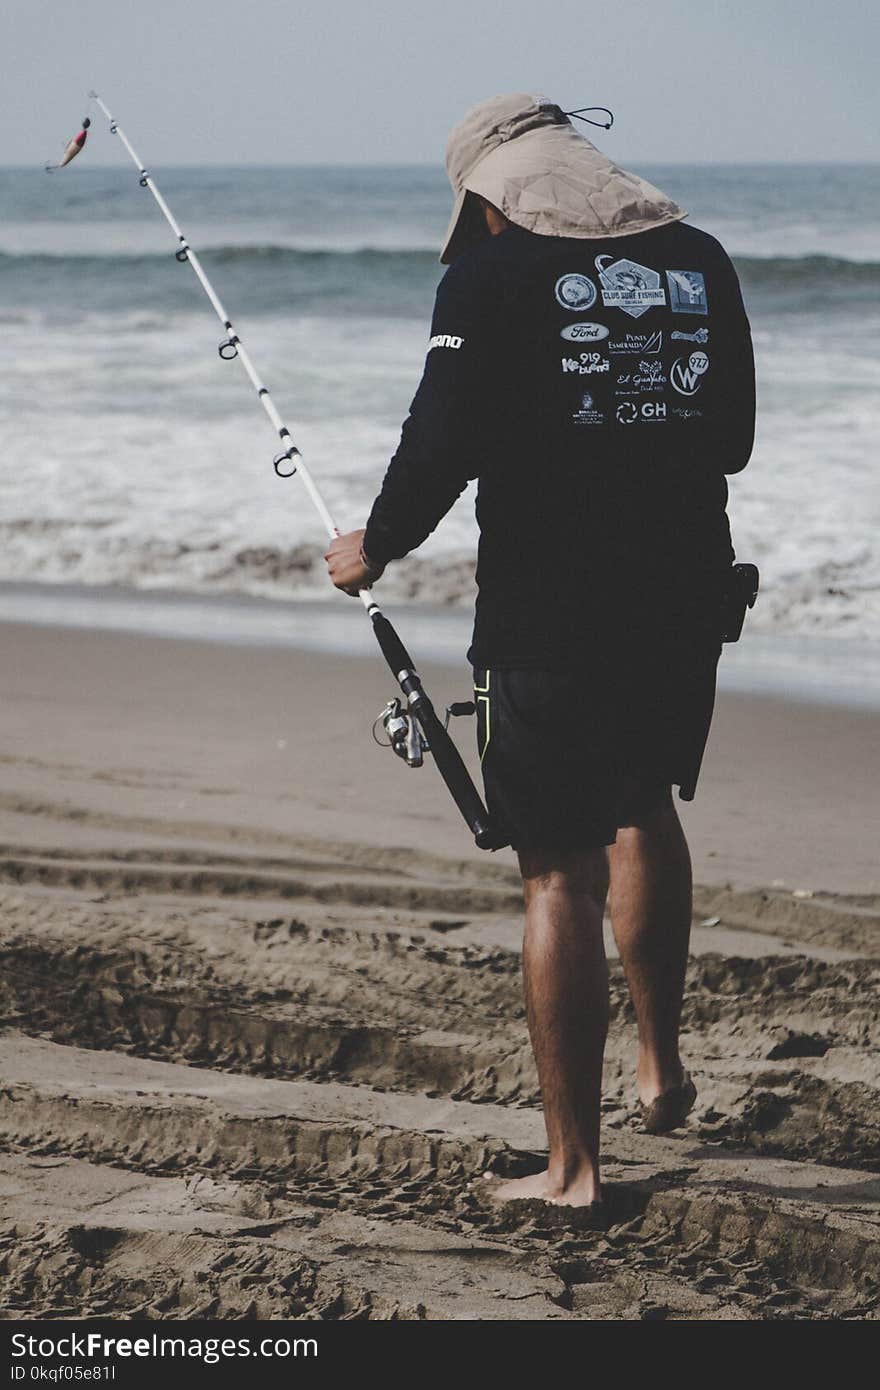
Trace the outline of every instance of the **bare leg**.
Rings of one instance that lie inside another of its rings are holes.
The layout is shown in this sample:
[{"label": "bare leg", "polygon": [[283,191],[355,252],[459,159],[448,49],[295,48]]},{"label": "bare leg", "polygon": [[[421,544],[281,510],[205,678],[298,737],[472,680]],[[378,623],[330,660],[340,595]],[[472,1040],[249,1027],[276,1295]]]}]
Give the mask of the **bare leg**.
[{"label": "bare leg", "polygon": [[607,854],[604,848],[564,852],[521,851],[519,858],[523,877],[526,918],[523,954],[523,976],[529,1031],[537,1065],[549,1145],[549,1166],[543,1173],[503,1184],[494,1195],[500,1199],[537,1197],[569,1205],[586,1205],[601,1199],[599,1171],[599,1127],[602,1064],[608,1020],[608,983],[602,931],[602,917],[608,882]]},{"label": "bare leg", "polygon": [[670,793],[660,807],[638,818],[618,831],[617,841],[609,850],[612,925],[637,1017],[640,1048],[637,1074],[640,1097],[646,1104],[682,1081],[678,1036],[689,941],[692,904],[691,864],[687,843]]}]

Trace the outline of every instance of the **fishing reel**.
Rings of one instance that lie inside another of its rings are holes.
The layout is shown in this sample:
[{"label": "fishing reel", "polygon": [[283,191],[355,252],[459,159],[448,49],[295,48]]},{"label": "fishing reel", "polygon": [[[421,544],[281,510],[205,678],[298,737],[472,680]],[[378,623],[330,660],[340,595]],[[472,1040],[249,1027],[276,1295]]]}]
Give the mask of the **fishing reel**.
[{"label": "fishing reel", "polygon": [[[430,745],[416,719],[406,708],[398,697],[393,697],[386,705],[374,721],[372,728],[373,739],[380,747],[389,747],[411,767],[422,767],[424,760],[424,754],[430,751]],[[452,703],[446,708],[444,726],[448,730],[450,717],[473,715],[475,711],[474,701]],[[381,724],[387,736],[387,742],[381,738],[378,731]]]}]

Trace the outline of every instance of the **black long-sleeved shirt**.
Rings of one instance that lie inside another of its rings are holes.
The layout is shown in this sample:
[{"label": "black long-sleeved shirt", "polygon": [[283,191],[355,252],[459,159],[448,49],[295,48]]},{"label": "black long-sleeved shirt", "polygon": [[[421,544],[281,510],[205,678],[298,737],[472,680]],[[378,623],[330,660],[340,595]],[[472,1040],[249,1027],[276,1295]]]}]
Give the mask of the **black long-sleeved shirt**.
[{"label": "black long-sleeved shirt", "polygon": [[726,474],[744,469],[752,449],[755,408],[754,365],[749,327],[734,269],[721,245],[706,233],[680,222],[633,236],[601,240],[546,238],[513,227],[480,243],[451,266],[438,289],[424,374],[367,525],[364,547],[369,558],[384,564],[420,546],[473,478],[478,479],[478,594],[471,660],[477,667],[580,664],[599,631],[637,609],[660,612],[676,594],[710,588],[733,558],[726,512]]}]

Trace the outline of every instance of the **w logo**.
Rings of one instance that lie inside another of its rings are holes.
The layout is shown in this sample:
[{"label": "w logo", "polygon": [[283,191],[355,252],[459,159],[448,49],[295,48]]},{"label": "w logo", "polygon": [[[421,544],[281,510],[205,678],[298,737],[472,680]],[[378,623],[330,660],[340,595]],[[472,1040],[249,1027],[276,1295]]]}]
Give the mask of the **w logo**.
[{"label": "w logo", "polygon": [[672,368],[670,375],[671,382],[674,388],[679,394],[689,397],[695,395],[700,386],[702,377],[709,367],[709,359],[707,354],[702,352],[693,352],[688,359],[678,358]]}]

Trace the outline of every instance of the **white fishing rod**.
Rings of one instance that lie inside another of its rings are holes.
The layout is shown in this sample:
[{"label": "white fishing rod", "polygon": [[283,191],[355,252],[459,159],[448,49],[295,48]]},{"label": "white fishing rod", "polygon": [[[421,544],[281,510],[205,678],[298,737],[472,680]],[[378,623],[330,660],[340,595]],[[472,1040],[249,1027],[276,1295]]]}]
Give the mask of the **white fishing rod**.
[{"label": "white fishing rod", "polygon": [[[438,717],[402,641],[368,589],[361,589],[358,594],[369,616],[380,647],[406,699],[406,709],[397,698],[388,703],[373,728],[382,720],[394,751],[411,766],[420,766],[425,752],[430,751],[447,786],[481,849],[494,849],[504,844],[490,824],[488,814],[445,724]],[[239,358],[283,447],[273,460],[275,471],[281,479],[299,475],[331,539],[341,534],[301,454],[200,261],[157,186],[124,131],[96,91],[90,91],[89,98],[95,102],[108,120],[110,132],[118,136],[138,171],[140,186],[149,190],[179,243],[175,254],[177,261],[190,264],[228,336],[217,347],[221,359]],[[472,705],[451,705],[447,712],[447,723],[450,714],[472,712]]]},{"label": "white fishing rod", "polygon": [[[239,359],[284,447],[272,462],[279,477],[289,477],[298,472],[331,539],[341,534],[298,449],[293,442],[291,433],[281,417],[266,387],[257,372],[251,358],[203,267],[197,253],[191,246],[155,182],[143,164],[123,129],[115,119],[102,99],[94,90],[88,96],[96,102],[108,120],[110,132],[118,136],[139,172],[141,187],[148,188],[179,243],[175,259],[190,264],[228,336],[218,347],[219,355],[225,360]],[[362,589],[359,596],[368,610],[373,601],[369,589]]]}]

